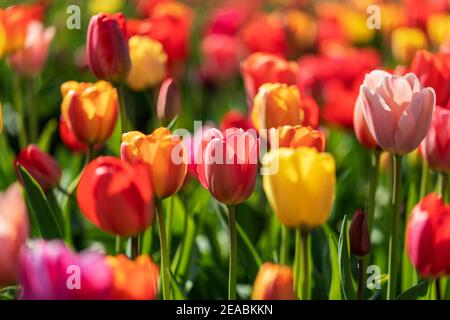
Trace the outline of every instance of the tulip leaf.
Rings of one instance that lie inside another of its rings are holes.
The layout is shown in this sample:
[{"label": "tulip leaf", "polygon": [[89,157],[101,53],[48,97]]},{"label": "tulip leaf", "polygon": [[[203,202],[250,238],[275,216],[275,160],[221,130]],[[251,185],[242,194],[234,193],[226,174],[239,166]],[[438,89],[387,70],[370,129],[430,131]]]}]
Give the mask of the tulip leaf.
[{"label": "tulip leaf", "polygon": [[42,150],[48,153],[52,138],[52,137],[58,127],[58,122],[54,119],[53,119],[48,122],[40,135],[40,137],[37,143],[38,147]]},{"label": "tulip leaf", "polygon": [[168,129],[171,130],[174,128],[178,120],[179,116],[180,115],[176,115],[170,122],[167,126]]},{"label": "tulip leaf", "polygon": [[346,216],[344,216],[342,223],[338,244],[339,267],[339,271],[341,279],[341,284],[343,293],[346,300],[355,300],[355,289],[351,269],[349,252],[348,233],[348,226]]},{"label": "tulip leaf", "polygon": [[397,296],[396,300],[416,300],[421,297],[425,295],[428,291],[429,281],[425,279],[422,279],[415,285],[411,287],[402,293],[398,296]]},{"label": "tulip leaf", "polygon": [[37,224],[42,237],[46,239],[62,238],[61,230],[57,223],[55,216],[48,202],[44,193],[39,185],[29,173],[26,169],[19,165],[19,171],[25,188],[27,201]]},{"label": "tulip leaf", "polygon": [[329,300],[342,300],[341,283],[338,253],[338,248],[335,237],[331,233],[329,236],[329,246],[331,266],[331,283],[329,293]]},{"label": "tulip leaf", "polygon": [[176,278],[170,270],[169,269],[170,278],[171,276],[172,292],[173,296],[171,297],[175,300],[186,300],[186,298],[185,294],[183,290],[179,284]]}]

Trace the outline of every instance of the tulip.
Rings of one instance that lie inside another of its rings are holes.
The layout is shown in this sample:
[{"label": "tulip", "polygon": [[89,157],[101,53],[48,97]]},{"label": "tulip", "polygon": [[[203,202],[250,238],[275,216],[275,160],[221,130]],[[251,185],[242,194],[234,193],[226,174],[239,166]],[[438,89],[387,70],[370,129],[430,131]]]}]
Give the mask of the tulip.
[{"label": "tulip", "polygon": [[318,113],[318,107],[312,100],[305,104],[300,97],[299,89],[295,86],[288,86],[284,84],[263,84],[254,99],[251,117],[253,125],[257,130],[262,129],[268,129],[285,125],[298,125],[313,126],[317,125],[316,120]]},{"label": "tulip", "polygon": [[176,83],[172,78],[167,78],[162,84],[159,93],[157,104],[157,116],[159,121],[170,120],[174,119],[181,111],[181,101],[180,92],[178,87]]},{"label": "tulip", "polygon": [[420,49],[425,49],[428,45],[426,36],[422,30],[415,28],[398,28],[393,31],[392,36],[392,53],[395,59],[401,63],[407,64],[411,62],[413,58],[416,51]]},{"label": "tulip", "polygon": [[248,99],[253,100],[254,96],[258,93],[258,89],[265,83],[283,83],[288,85],[292,85],[296,84],[296,79],[298,71],[297,63],[287,61],[281,57],[271,54],[258,52],[250,55],[246,59],[241,65],[241,71],[243,78]]},{"label": "tulip", "polygon": [[247,12],[244,12],[243,8],[239,7],[219,7],[212,13],[206,29],[206,34],[219,34],[233,36],[237,34],[244,23],[247,17]]},{"label": "tulip", "polygon": [[427,277],[436,278],[442,276],[448,276],[450,273],[450,252],[449,248],[450,238],[450,207],[445,205],[443,199],[433,192],[421,200],[413,209],[410,215],[406,230],[406,245],[408,255],[412,263],[422,277]]},{"label": "tulip", "polygon": [[101,12],[108,13],[114,13],[120,11],[123,7],[125,3],[125,0],[111,0],[107,1],[99,0],[89,0],[88,5],[88,9],[89,13],[93,15],[97,14]]},{"label": "tulip", "polygon": [[258,141],[252,134],[241,129],[235,128],[231,128],[226,130],[223,134],[215,130],[215,132],[210,131],[207,133],[215,135],[207,144],[203,152],[202,163],[197,166],[197,172],[199,179],[203,186],[207,188],[216,199],[225,204],[230,205],[235,205],[244,202],[251,194],[255,186],[257,173],[257,163]]},{"label": "tulip", "polygon": [[370,236],[368,228],[367,219],[366,213],[359,208],[355,213],[350,226],[349,231],[350,252],[354,255],[360,257],[366,256],[370,252],[371,246]]},{"label": "tulip", "polygon": [[316,149],[319,152],[323,152],[325,149],[325,137],[322,131],[315,130],[310,127],[298,126],[280,126],[282,127],[274,128],[270,129],[270,133],[269,138],[272,147],[274,147],[274,143],[271,139],[275,136],[278,140],[278,144],[275,144],[276,145],[281,148],[291,148],[308,147]]},{"label": "tulip", "polygon": [[221,137],[221,133],[217,129],[213,129],[212,124],[208,123],[207,124],[197,129],[192,136],[190,135],[186,136],[183,140],[184,145],[185,145],[188,163],[188,174],[194,178],[198,179],[197,166],[202,163],[202,158],[203,152],[211,138],[209,130],[212,129],[218,133],[217,137]]},{"label": "tulip", "polygon": [[127,84],[134,90],[138,91],[150,87],[152,87],[158,84],[165,78],[167,70],[167,56],[161,43],[147,37],[139,36],[134,36],[129,39],[129,44],[130,56],[132,64],[131,70],[127,79]]},{"label": "tulip", "polygon": [[115,300],[156,300],[158,289],[159,267],[155,264],[149,256],[139,256],[135,261],[128,259],[125,255],[120,255],[115,257],[111,256],[107,257],[107,263],[112,270],[113,276],[113,284],[109,294],[109,298]]},{"label": "tulip", "polygon": [[152,188],[147,174],[147,170],[145,166],[141,164],[132,165],[113,157],[107,156],[97,158],[86,167],[81,176],[77,191],[77,198],[78,204],[82,212],[88,220],[101,229],[109,233],[116,235],[127,236],[136,235],[144,231],[153,221],[153,203]]},{"label": "tulip", "polygon": [[443,107],[450,107],[450,54],[439,53],[438,55],[425,50],[421,50],[416,53],[411,66],[411,72],[417,75],[422,85],[426,87],[428,86],[434,88],[436,95],[436,105]]},{"label": "tulip", "polygon": [[278,265],[271,263],[264,263],[260,268],[255,280],[253,288],[252,297],[253,300],[295,300],[295,297],[293,287],[293,275],[292,270],[289,266]]},{"label": "tulip", "polygon": [[112,280],[112,274],[106,262],[106,258],[98,253],[86,251],[79,254],[72,252],[62,241],[56,240],[49,241],[39,240],[35,240],[21,250],[20,255],[20,264],[19,277],[23,292],[22,299],[29,300],[70,300],[79,299],[83,300],[100,299],[107,299]]},{"label": "tulip", "polygon": [[44,28],[43,23],[34,21],[28,24],[26,38],[23,48],[15,52],[11,55],[9,60],[16,72],[22,75],[29,76],[37,75],[42,70],[48,55],[49,47],[54,37],[56,31],[55,27]]},{"label": "tulip", "polygon": [[293,39],[297,48],[302,49],[307,49],[313,45],[316,37],[317,29],[316,22],[307,14],[301,11],[292,9],[286,11],[284,17],[285,22],[288,33],[291,39]]},{"label": "tulip", "polygon": [[89,24],[87,38],[87,56],[90,69],[95,76],[100,79],[116,82],[120,82],[126,79],[131,68],[131,64],[128,45],[126,37],[127,33],[125,17],[121,13],[112,15],[101,13],[92,17]]},{"label": "tulip", "polygon": [[68,126],[62,117],[61,117],[59,125],[59,131],[60,137],[65,146],[73,152],[85,152],[89,149],[89,145],[83,143],[78,140],[74,133]]},{"label": "tulip", "polygon": [[80,142],[91,145],[104,143],[111,135],[116,125],[118,110],[118,95],[116,89],[107,82],[101,81],[94,83],[80,83],[73,81],[68,81],[61,85],[61,91],[63,99],[61,107],[62,117],[68,127],[75,135]]},{"label": "tulip", "polygon": [[122,159],[134,164],[140,162],[144,163],[151,178],[150,180],[153,185],[153,189],[158,198],[162,199],[177,193],[181,187],[186,176],[187,168],[186,151],[184,146],[180,137],[172,135],[167,128],[162,127],[157,129],[151,134],[147,136],[140,132],[134,131],[123,134],[122,139],[121,151]]},{"label": "tulip", "polygon": [[434,112],[430,128],[425,138],[420,145],[420,150],[422,155],[429,166],[434,170],[446,172],[450,170],[450,111],[439,107],[437,107]]},{"label": "tulip", "polygon": [[57,162],[49,155],[41,150],[36,145],[32,144],[21,150],[15,162],[16,173],[21,181],[20,174],[18,170],[18,165],[24,167],[36,181],[40,186],[44,192],[46,192],[58,185],[61,175],[61,170]]},{"label": "tulip", "polygon": [[220,127],[221,131],[225,131],[226,129],[235,128],[239,128],[244,130],[245,131],[252,129],[252,125],[250,119],[244,114],[237,110],[229,110],[223,117],[221,121]]},{"label": "tulip", "polygon": [[432,43],[437,46],[443,44],[446,40],[450,39],[450,15],[446,14],[436,14],[429,17],[427,23],[427,32]]},{"label": "tulip", "polygon": [[271,175],[263,175],[263,187],[269,202],[275,213],[284,225],[291,228],[302,228],[311,229],[325,223],[329,216],[334,199],[335,181],[335,162],[331,154],[318,152],[313,148],[300,147],[302,148],[290,149],[285,148],[273,149],[265,155],[262,162],[263,168],[272,166],[274,162],[278,164],[278,171]]},{"label": "tulip", "polygon": [[355,104],[353,116],[353,127],[355,135],[357,139],[361,144],[367,148],[371,149],[375,149],[379,146],[370,132],[365,118],[363,109],[364,107],[363,102],[361,97],[358,97]]},{"label": "tulip", "polygon": [[410,73],[403,76],[394,76],[384,71],[376,70],[366,75],[364,82],[361,86],[360,95],[363,105],[363,112],[370,132],[375,140],[382,149],[386,150],[395,155],[403,155],[415,150],[426,135],[431,123],[432,114],[435,106],[435,94],[432,88],[423,88],[415,75]]},{"label": "tulip", "polygon": [[0,194],[0,280],[0,288],[6,286],[15,282],[17,278],[19,263],[19,252],[21,247],[25,242],[28,236],[29,227],[27,211],[25,202],[23,198],[21,189],[18,184],[13,184],[4,192]]}]

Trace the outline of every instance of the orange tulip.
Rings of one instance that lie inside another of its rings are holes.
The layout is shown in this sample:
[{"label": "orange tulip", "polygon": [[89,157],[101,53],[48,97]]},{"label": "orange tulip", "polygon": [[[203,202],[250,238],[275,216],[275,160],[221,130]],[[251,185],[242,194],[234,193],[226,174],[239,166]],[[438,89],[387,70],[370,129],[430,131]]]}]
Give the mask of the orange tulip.
[{"label": "orange tulip", "polygon": [[172,135],[168,128],[160,127],[151,134],[147,136],[140,132],[136,131],[129,132],[122,135],[121,155],[123,159],[133,163],[137,163],[141,162],[145,163],[149,171],[154,190],[158,198],[162,199],[178,192],[182,185],[187,172],[187,167],[186,150],[180,137]]},{"label": "orange tulip", "polygon": [[113,131],[117,121],[118,105],[118,95],[116,90],[109,82],[101,81],[94,83],[80,83],[73,81],[62,83],[61,90],[63,98],[61,107],[63,120],[74,133],[80,142],[88,144],[103,143],[109,138]]},{"label": "orange tulip", "polygon": [[292,270],[289,266],[278,265],[271,263],[264,263],[260,268],[255,281],[252,296],[252,300],[294,300],[295,298],[293,287],[293,275]]},{"label": "orange tulip", "polygon": [[[291,148],[308,147],[315,148],[319,152],[323,152],[325,148],[325,136],[322,131],[315,130],[311,127],[299,126],[301,125],[291,126],[287,125],[270,129],[271,133],[269,136],[269,140],[276,136],[278,139],[278,147],[283,148]],[[274,145],[271,140],[272,147]]]},{"label": "orange tulip", "polygon": [[107,257],[107,261],[113,272],[113,284],[110,293],[110,299],[117,300],[154,300],[157,295],[158,289],[159,267],[147,256],[139,256],[135,261],[128,259],[125,255],[120,255],[115,257],[109,256]]}]

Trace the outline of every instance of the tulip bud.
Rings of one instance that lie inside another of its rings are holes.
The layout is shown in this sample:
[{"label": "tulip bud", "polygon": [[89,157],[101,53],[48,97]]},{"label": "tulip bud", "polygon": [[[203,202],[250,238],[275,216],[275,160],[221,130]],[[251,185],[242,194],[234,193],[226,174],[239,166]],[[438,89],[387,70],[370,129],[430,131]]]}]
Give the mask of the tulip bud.
[{"label": "tulip bud", "polygon": [[176,116],[180,114],[181,110],[181,101],[179,89],[176,83],[172,78],[167,78],[162,84],[159,93],[157,104],[157,116],[159,121],[161,122],[165,120],[170,121]]},{"label": "tulip bud", "polygon": [[[86,251],[78,254],[74,253],[67,247],[63,241],[57,240],[48,241],[40,240],[36,240],[23,247],[20,253],[20,282],[23,294],[21,299],[30,300],[73,300],[78,299],[82,300],[103,299],[107,299],[112,281],[112,274],[110,269],[106,262],[106,258],[98,253]],[[73,276],[79,276],[78,280]]]},{"label": "tulip bud", "polygon": [[198,177],[202,185],[207,188],[214,197],[219,201],[228,205],[235,205],[243,202],[250,196],[254,189],[256,181],[258,163],[258,139],[249,133],[237,128],[230,128],[225,131],[225,135],[213,129],[215,136],[208,142],[203,150],[201,162],[197,167],[197,171]]},{"label": "tulip bud", "polygon": [[118,112],[118,95],[116,89],[109,83],[105,81],[101,81],[94,83],[79,83],[72,80],[61,85],[61,91],[63,98],[61,108],[62,118],[67,125],[69,130],[73,131],[76,137],[81,143],[90,144],[102,144],[110,137],[116,125]]},{"label": "tulip bud", "polygon": [[62,117],[61,117],[59,125],[59,131],[60,137],[65,146],[73,152],[84,152],[88,150],[89,146],[79,141],[74,133],[68,126]]},{"label": "tulip bud", "polygon": [[18,169],[18,165],[24,167],[41,187],[44,192],[47,192],[58,184],[61,176],[61,170],[57,162],[49,155],[40,150],[36,145],[32,144],[21,150],[15,162],[16,173],[20,181],[21,179]]},{"label": "tulip bud", "polygon": [[180,137],[172,135],[167,128],[162,127],[155,130],[152,134],[147,136],[140,132],[134,131],[126,133],[122,135],[121,155],[124,160],[133,163],[144,163],[150,176],[150,180],[153,185],[153,189],[158,198],[162,199],[174,194],[182,187],[187,171],[186,151],[183,143]]},{"label": "tulip bud", "polygon": [[260,268],[255,280],[253,288],[252,297],[253,300],[295,300],[295,296],[293,288],[293,275],[292,270],[289,266],[278,265],[271,263],[264,263]]},{"label": "tulip bud", "polygon": [[269,140],[272,146],[273,147],[277,145],[272,139],[274,137],[278,139],[278,147],[283,148],[293,148],[306,147],[315,148],[319,152],[323,152],[325,149],[325,137],[322,131],[315,130],[310,127],[296,126],[283,126],[276,128],[270,128]]},{"label": "tulip bud", "polygon": [[112,15],[101,13],[92,17],[89,24],[87,38],[87,55],[89,66],[93,74],[99,79],[115,82],[120,82],[126,80],[131,68],[131,63],[126,35],[127,34],[125,17],[121,13]]},{"label": "tulip bud", "polygon": [[77,191],[77,200],[82,213],[84,214],[86,218],[102,230],[115,235],[127,236],[136,235],[144,231],[153,222],[154,214],[153,215],[152,189],[145,166],[141,164],[132,165],[114,157],[107,156],[97,158],[86,167],[81,176]]},{"label": "tulip bud", "polygon": [[146,256],[139,256],[135,261],[129,259],[123,255],[119,255],[115,257],[111,256],[107,256],[107,262],[113,273],[113,284],[109,294],[109,299],[116,300],[152,300],[156,299],[158,291],[159,267],[154,263],[150,257]]},{"label": "tulip bud", "polygon": [[14,283],[17,279],[19,264],[19,251],[21,247],[25,242],[28,236],[29,227],[27,211],[25,202],[23,198],[21,188],[17,183],[9,187],[6,191],[0,194],[0,288],[8,285]]},{"label": "tulip bud", "polygon": [[371,244],[369,232],[367,222],[367,218],[366,214],[362,209],[358,209],[355,213],[350,226],[349,230],[350,250],[351,254],[357,256],[362,257],[366,255],[370,252],[371,248]]}]

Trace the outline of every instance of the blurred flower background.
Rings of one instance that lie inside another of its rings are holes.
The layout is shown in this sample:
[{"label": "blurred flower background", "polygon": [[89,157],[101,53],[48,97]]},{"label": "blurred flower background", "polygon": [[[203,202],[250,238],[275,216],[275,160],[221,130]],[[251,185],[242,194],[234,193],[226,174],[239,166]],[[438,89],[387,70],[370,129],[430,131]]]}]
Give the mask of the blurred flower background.
[{"label": "blurred flower background", "polygon": [[[19,1],[0,0],[0,299],[298,299],[450,299],[450,222],[448,176],[450,165],[450,1],[446,0],[316,0],[108,0],[41,0]],[[223,150],[226,156],[242,162],[220,165],[211,163],[215,150]],[[82,291],[67,279],[67,267],[79,266]],[[371,287],[366,287],[366,268],[372,264],[378,268]],[[240,139],[246,142],[242,155],[228,148]],[[280,167],[274,175],[258,175],[276,162]],[[176,128],[189,130],[191,137],[178,137]],[[266,150],[260,164],[250,162]],[[180,163],[173,163],[173,151],[178,152]],[[260,148],[268,140],[270,151]],[[269,130],[255,136],[258,129]]]}]

